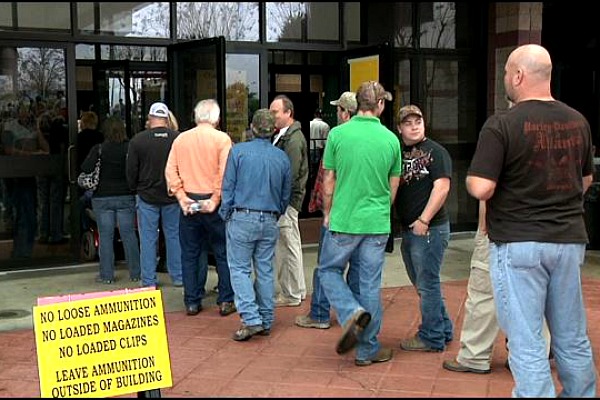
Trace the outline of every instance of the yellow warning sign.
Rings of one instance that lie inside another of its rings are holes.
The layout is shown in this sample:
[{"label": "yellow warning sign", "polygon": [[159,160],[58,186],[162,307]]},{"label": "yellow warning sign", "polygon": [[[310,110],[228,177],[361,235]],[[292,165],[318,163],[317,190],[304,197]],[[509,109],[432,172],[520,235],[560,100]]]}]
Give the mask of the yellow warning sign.
[{"label": "yellow warning sign", "polygon": [[37,350],[41,397],[104,397],[144,391],[172,386],[172,380],[161,292],[157,290],[145,290],[116,295],[110,295],[74,301],[67,301],[35,306],[33,310],[35,337]]}]

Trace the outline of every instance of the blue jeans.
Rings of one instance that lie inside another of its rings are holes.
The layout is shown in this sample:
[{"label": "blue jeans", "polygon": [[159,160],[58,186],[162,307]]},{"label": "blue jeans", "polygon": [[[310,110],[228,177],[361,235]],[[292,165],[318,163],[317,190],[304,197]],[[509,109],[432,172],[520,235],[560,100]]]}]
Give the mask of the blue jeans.
[{"label": "blue jeans", "polygon": [[[365,310],[371,314],[371,321],[359,336],[356,351],[356,359],[363,360],[373,357],[380,349],[380,344],[377,337],[380,331],[382,319],[381,293],[382,274],[385,258],[384,252],[388,234],[382,235],[357,235],[338,233],[327,230],[324,235],[318,268],[322,286],[328,299],[335,311],[340,325],[346,325],[353,315],[360,310]],[[350,263],[348,273],[358,277],[358,284],[353,289],[344,279],[343,274],[346,267],[351,258],[357,261]]]},{"label": "blue jeans", "polygon": [[234,301],[234,294],[231,286],[230,273],[227,261],[225,230],[225,223],[218,214],[218,208],[212,213],[200,213],[185,215],[180,211],[179,231],[180,235],[183,285],[184,289],[184,304],[188,306],[201,305],[204,296],[208,270],[207,255],[209,243],[212,248],[215,258],[218,277],[218,291],[217,304]]},{"label": "blue jeans", "polygon": [[418,337],[427,345],[436,349],[445,349],[445,344],[453,339],[453,326],[447,312],[441,290],[440,274],[444,253],[448,245],[450,234],[450,227],[449,222],[430,226],[428,235],[422,236],[416,235],[408,228],[402,230],[401,252],[408,276],[417,291],[420,298],[421,324],[418,331]]},{"label": "blue jeans", "polygon": [[546,342],[541,332],[545,315],[551,335],[551,349],[554,355],[558,373],[563,389],[559,397],[596,397],[596,370],[587,331],[587,323],[582,291],[580,271],[585,255],[585,244],[574,244],[527,242],[501,243],[490,243],[490,270],[499,325],[509,340],[509,362],[515,383],[513,397],[557,397],[546,352]]},{"label": "blue jeans", "polygon": [[[234,211],[226,225],[227,237],[227,255],[231,277],[231,283],[235,294],[234,298],[236,307],[244,324],[248,326],[253,325],[261,325],[266,329],[270,329],[274,319],[274,279],[273,260],[279,232],[276,215],[250,212],[240,212]],[[251,275],[254,269],[255,278],[253,283]]]},{"label": "blue jeans", "polygon": [[138,223],[138,229],[140,238],[141,270],[141,278],[143,286],[155,286],[157,282],[156,268],[157,264],[157,248],[159,233],[159,220],[160,220],[165,239],[168,271],[173,283],[182,283],[181,250],[179,239],[179,221],[180,207],[178,203],[165,204],[159,205],[148,203],[138,196],[136,196]]},{"label": "blue jeans", "polygon": [[130,279],[140,279],[140,258],[139,245],[135,230],[135,197],[132,195],[123,195],[121,196],[92,197],[92,206],[96,219],[99,232],[99,249],[100,277],[104,280],[114,280],[114,228],[118,226],[120,236],[123,244],[126,260],[129,270]]},{"label": "blue jeans", "polygon": [[[329,322],[330,318],[330,304],[328,299],[322,286],[319,272],[319,268],[315,268],[313,272],[313,292],[311,297],[310,318],[319,322]],[[360,293],[359,290],[358,268],[349,268],[347,273],[346,280],[353,293]],[[321,225],[318,249],[317,262],[319,262],[323,238],[327,229],[327,228]],[[358,260],[355,260],[351,255],[350,263],[357,263]]]}]

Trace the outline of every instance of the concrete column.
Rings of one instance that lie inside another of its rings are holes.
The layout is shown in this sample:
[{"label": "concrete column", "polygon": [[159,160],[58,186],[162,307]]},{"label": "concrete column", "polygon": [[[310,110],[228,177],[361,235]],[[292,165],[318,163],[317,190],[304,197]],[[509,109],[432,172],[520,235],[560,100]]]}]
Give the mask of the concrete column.
[{"label": "concrete column", "polygon": [[489,24],[488,41],[489,45],[488,60],[488,115],[507,108],[503,81],[504,73],[504,66],[511,51],[522,44],[541,44],[542,16],[543,2],[499,2],[489,4]]}]

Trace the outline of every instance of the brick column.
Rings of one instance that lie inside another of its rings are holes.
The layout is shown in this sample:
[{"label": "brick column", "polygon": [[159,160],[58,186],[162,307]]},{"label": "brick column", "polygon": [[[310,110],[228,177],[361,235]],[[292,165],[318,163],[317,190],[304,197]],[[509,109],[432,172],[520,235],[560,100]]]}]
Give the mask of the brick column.
[{"label": "brick column", "polygon": [[507,108],[503,80],[505,63],[511,51],[522,44],[541,44],[542,16],[543,2],[500,2],[498,3],[490,3],[489,7],[488,56],[488,97],[487,101],[488,115]]}]

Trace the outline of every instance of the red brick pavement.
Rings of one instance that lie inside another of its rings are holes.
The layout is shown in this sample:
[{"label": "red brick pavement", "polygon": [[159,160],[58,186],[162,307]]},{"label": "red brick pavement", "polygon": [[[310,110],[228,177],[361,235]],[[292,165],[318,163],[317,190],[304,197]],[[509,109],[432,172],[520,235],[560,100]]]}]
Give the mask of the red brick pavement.
[{"label": "red brick pavement", "polygon": [[[492,373],[487,375],[465,374],[447,371],[442,368],[442,361],[453,357],[458,353],[464,302],[466,295],[466,281],[443,283],[443,291],[449,312],[456,324],[455,338],[444,353],[404,352],[399,347],[399,341],[414,334],[419,323],[418,298],[412,286],[383,289],[384,320],[380,337],[382,344],[394,348],[394,357],[390,362],[357,368],[353,362],[353,353],[339,357],[333,349],[342,329],[336,324],[329,330],[304,329],[296,327],[293,322],[295,316],[308,312],[309,301],[296,308],[277,308],[276,321],[270,337],[256,336],[247,342],[235,342],[229,338],[239,325],[237,314],[220,317],[216,308],[209,307],[193,318],[181,312],[166,313],[167,329],[174,387],[161,389],[161,397],[462,397],[509,397],[512,389],[512,376],[504,367],[506,356],[503,335],[499,336],[493,358]],[[35,343],[32,329],[0,333],[0,397],[40,397]],[[590,333],[598,368],[600,337],[600,280],[587,278],[583,283]]]}]

